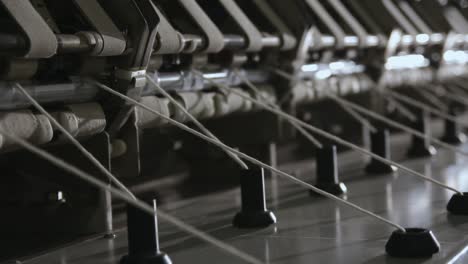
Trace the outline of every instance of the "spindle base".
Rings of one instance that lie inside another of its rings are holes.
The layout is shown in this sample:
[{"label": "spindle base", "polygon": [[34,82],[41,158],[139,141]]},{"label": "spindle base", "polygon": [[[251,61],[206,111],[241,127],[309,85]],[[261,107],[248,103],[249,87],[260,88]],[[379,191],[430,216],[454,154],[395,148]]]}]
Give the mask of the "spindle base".
[{"label": "spindle base", "polygon": [[272,211],[247,212],[243,212],[241,211],[234,216],[233,222],[233,226],[239,228],[264,228],[276,223],[276,217]]},{"label": "spindle base", "polygon": [[402,258],[427,258],[431,257],[440,250],[440,245],[436,238],[433,234],[431,230],[427,229],[419,228],[406,228],[406,233],[399,230],[394,231],[390,237],[385,247],[387,254],[393,257]]},{"label": "spindle base", "polygon": [[130,255],[125,256],[120,260],[120,264],[172,264],[172,262],[168,255],[166,253],[160,252],[161,253],[150,256],[128,256]]},{"label": "spindle base", "polygon": [[415,158],[420,158],[434,156],[437,152],[436,148],[433,146],[432,145],[428,146],[423,146],[413,145],[408,152],[408,157]]},{"label": "spindle base", "polygon": [[456,193],[451,198],[447,205],[447,209],[451,214],[458,215],[468,215],[468,193],[463,193],[463,195]]},{"label": "spindle base", "polygon": [[[315,187],[334,195],[339,195],[346,194],[347,190],[347,189],[346,185],[342,182],[334,184],[316,184]],[[310,189],[310,194],[313,195],[321,195],[317,193],[311,190]]]},{"label": "spindle base", "polygon": [[466,140],[466,136],[465,134],[460,132],[454,135],[444,135],[444,136],[440,138],[440,140],[446,143],[453,145],[459,145],[465,142]]},{"label": "spindle base", "polygon": [[108,239],[111,240],[116,238],[117,237],[115,233],[108,233],[103,236],[104,239]]},{"label": "spindle base", "polygon": [[392,173],[397,171],[399,169],[395,166],[386,164],[379,161],[372,160],[365,168],[366,173],[371,174],[387,174]]}]

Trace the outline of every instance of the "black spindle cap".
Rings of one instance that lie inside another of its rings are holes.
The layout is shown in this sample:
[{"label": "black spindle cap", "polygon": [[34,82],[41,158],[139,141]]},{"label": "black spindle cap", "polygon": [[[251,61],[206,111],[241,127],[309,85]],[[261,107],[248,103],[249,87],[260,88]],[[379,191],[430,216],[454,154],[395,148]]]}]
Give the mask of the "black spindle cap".
[{"label": "black spindle cap", "polygon": [[440,248],[440,244],[439,243],[434,235],[431,230],[427,229],[419,228],[406,228],[406,232],[399,230],[394,231],[390,237],[385,247],[387,254],[393,257],[404,258],[429,258],[434,254],[439,252]]},{"label": "black spindle cap", "polygon": [[463,193],[463,195],[458,193],[457,193],[452,196],[447,205],[447,209],[451,214],[458,215],[468,215],[468,193]]}]

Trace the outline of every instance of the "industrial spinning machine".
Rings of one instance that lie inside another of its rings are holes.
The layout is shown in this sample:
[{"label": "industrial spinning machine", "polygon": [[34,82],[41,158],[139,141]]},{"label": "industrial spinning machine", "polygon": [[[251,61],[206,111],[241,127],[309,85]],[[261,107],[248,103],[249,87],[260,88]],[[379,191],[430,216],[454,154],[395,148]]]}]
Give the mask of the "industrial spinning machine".
[{"label": "industrial spinning machine", "polygon": [[0,168],[3,174],[0,186],[0,263],[50,264],[92,263],[149,264],[194,263],[402,263],[467,263],[468,197],[468,148],[464,145],[468,102],[468,1],[461,0],[0,0]]}]

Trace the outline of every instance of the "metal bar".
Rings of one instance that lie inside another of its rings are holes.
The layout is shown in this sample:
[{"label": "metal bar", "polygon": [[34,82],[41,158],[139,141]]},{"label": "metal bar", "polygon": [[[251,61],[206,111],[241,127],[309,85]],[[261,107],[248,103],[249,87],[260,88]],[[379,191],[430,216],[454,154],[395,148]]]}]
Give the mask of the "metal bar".
[{"label": "metal bar", "polygon": [[[97,87],[87,82],[77,81],[73,81],[68,83],[49,84],[41,85],[36,85],[32,83],[26,83],[22,84],[25,90],[36,100],[40,103],[43,104],[58,102],[69,103],[88,102],[96,98],[98,91]],[[0,110],[7,110],[30,107],[30,103],[15,87],[15,83],[5,82],[0,82]]]}]

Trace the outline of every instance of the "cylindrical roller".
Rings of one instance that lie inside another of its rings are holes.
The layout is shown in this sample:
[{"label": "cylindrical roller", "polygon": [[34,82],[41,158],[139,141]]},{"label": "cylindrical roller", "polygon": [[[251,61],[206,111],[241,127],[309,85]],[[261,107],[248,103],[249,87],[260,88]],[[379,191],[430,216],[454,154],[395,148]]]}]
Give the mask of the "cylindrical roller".
[{"label": "cylindrical roller", "polygon": [[312,88],[311,90],[311,87],[302,83],[299,83],[293,88],[292,93],[293,98],[292,99],[293,103],[300,103],[309,101],[313,100],[314,96],[314,92]]},{"label": "cylindrical roller", "polygon": [[360,73],[358,74],[357,74],[356,78],[358,78],[360,90],[362,92],[370,90],[372,86],[372,80],[365,74]]},{"label": "cylindrical roller", "polygon": [[251,95],[254,97],[258,100],[263,101],[265,101],[271,104],[276,104],[277,100],[276,93],[272,85],[257,85],[258,94],[254,93]]},{"label": "cylindrical roller", "polygon": [[[217,94],[214,98],[216,113],[217,116],[221,116],[236,112],[243,112],[252,110],[252,105],[251,101],[246,100],[242,97],[238,95],[233,93],[227,94]],[[239,91],[243,93],[247,96],[249,96],[247,92],[240,90]]]},{"label": "cylindrical roller", "polygon": [[359,93],[361,89],[359,80],[358,80],[356,75],[345,75],[339,79],[340,90],[340,94],[342,95],[346,95]]},{"label": "cylindrical roller", "polygon": [[320,98],[324,98],[329,90],[329,85],[327,79],[318,79],[314,81],[313,89],[314,91],[315,98],[320,99]]},{"label": "cylindrical roller", "polygon": [[[79,124],[78,119],[74,113],[70,110],[66,110],[66,111],[55,112],[51,114],[63,128],[73,136],[77,136],[78,132]],[[54,127],[54,131],[58,129]]]},{"label": "cylindrical roller", "polygon": [[339,77],[335,76],[332,76],[327,79],[328,83],[328,87],[327,88],[328,92],[330,92],[337,95],[344,95],[344,93],[341,88],[340,86],[340,82]]},{"label": "cylindrical roller", "polygon": [[[148,128],[155,127],[163,125],[167,123],[165,120],[142,108],[138,107],[136,108],[137,120],[138,126],[142,128]],[[145,96],[147,97],[142,97],[140,102],[145,105],[151,108],[165,116],[170,117],[169,100],[164,98],[159,98],[155,96]]]},{"label": "cylindrical roller", "polygon": [[351,88],[353,94],[356,94],[365,91],[366,89],[365,87],[361,87],[361,82],[357,74],[350,76]]},{"label": "cylindrical roller", "polygon": [[[195,118],[204,119],[213,117],[215,114],[215,105],[214,103],[215,93],[191,92],[187,92],[185,93],[179,93],[178,99],[189,113],[193,115]],[[179,109],[174,108],[175,117],[180,121],[186,121],[188,120],[184,113]]]},{"label": "cylindrical roller", "polygon": [[41,114],[40,114],[35,115],[35,116],[38,122],[38,125],[35,131],[30,140],[32,142],[36,144],[43,144],[47,143],[51,141],[53,137],[53,129],[50,121],[46,116]]},{"label": "cylindrical roller", "polygon": [[[18,110],[20,111],[8,112],[0,112],[0,129],[5,132],[10,133],[22,139],[28,140],[32,137],[36,130],[38,126],[38,121],[34,115],[30,110]],[[3,142],[2,147],[7,147],[11,146],[15,144],[13,141],[4,138]]]},{"label": "cylindrical roller", "polygon": [[334,82],[333,85],[337,87],[338,96],[339,95],[344,96],[351,93],[352,89],[351,84],[349,80],[349,76],[344,75],[342,76],[337,76],[336,79],[334,77],[333,82]]},{"label": "cylindrical roller", "polygon": [[85,103],[81,104],[73,104],[67,106],[76,117],[78,124],[78,129],[76,135],[77,137],[94,135],[100,133],[105,129],[106,125],[106,118],[103,110],[101,106],[97,103]]}]

